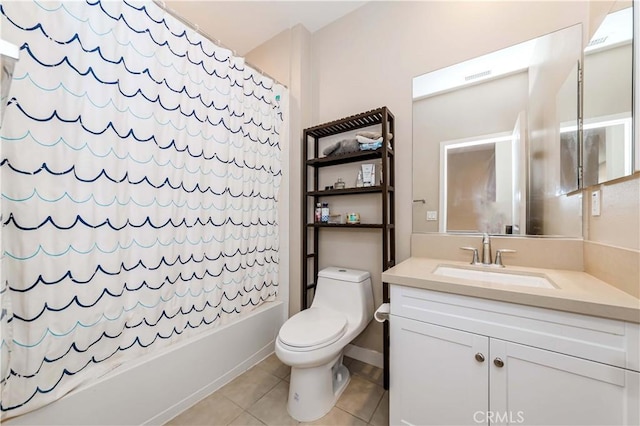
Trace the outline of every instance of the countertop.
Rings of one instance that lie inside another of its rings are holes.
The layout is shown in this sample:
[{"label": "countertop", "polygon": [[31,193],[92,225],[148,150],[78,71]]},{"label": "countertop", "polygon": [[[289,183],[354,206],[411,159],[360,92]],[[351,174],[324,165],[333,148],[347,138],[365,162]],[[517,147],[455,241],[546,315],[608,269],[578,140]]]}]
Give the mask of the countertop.
[{"label": "countertop", "polygon": [[489,283],[433,274],[439,265],[470,267],[469,263],[449,260],[420,257],[413,257],[382,273],[382,281],[387,283],[468,296],[558,310],[636,323],[640,323],[640,300],[584,272],[575,271],[509,266],[497,271],[543,274],[558,287],[553,289]]}]

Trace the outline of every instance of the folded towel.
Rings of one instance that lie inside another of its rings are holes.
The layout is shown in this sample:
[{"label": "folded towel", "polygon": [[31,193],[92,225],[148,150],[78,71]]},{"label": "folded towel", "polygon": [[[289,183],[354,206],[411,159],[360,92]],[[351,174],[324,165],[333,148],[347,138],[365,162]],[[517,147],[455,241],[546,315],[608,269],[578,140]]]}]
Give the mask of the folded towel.
[{"label": "folded towel", "polygon": [[352,152],[356,152],[360,149],[358,141],[355,139],[345,139],[327,147],[323,151],[323,155],[327,156],[344,154]]},{"label": "folded towel", "polygon": [[[369,139],[373,139],[375,140],[383,136],[381,132],[366,131],[362,131],[357,133],[356,132],[356,136],[361,136]],[[391,133],[388,133],[388,139],[391,140],[393,136]]]},{"label": "folded towel", "polygon": [[382,141],[378,141],[380,142],[368,143],[361,143],[359,144],[360,150],[374,150],[379,149],[382,145]]},{"label": "folded towel", "polygon": [[382,136],[382,133],[380,132],[366,131],[362,131],[357,133],[356,132],[356,136],[362,136],[366,138],[373,139],[377,139]]},{"label": "folded towel", "polygon": [[383,140],[383,138],[381,136],[375,139],[368,138],[363,136],[357,135],[356,138],[357,141],[362,144],[375,143],[382,142]]}]

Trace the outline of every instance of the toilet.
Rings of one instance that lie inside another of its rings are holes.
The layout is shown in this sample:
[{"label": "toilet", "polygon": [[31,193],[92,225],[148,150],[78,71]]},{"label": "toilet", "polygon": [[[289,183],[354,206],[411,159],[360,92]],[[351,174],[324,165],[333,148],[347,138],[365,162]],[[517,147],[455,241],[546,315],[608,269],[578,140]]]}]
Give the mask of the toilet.
[{"label": "toilet", "polygon": [[295,419],[302,422],[314,421],[326,415],[335,404],[349,382],[350,376],[348,369],[343,364],[343,349],[366,327],[373,317],[373,297],[371,281],[369,272],[337,267],[329,267],[319,271],[315,295],[311,307],[298,313],[287,320],[280,329],[275,345],[275,354],[285,364],[291,366],[291,371],[287,411]]}]

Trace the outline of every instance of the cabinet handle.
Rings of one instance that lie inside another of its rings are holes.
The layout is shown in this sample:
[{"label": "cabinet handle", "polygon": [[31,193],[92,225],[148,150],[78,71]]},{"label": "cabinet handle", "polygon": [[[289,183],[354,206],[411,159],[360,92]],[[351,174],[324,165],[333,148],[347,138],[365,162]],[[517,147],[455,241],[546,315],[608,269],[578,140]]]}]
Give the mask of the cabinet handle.
[{"label": "cabinet handle", "polygon": [[494,361],[494,365],[497,367],[502,368],[504,365],[504,361],[499,358],[495,358]]},{"label": "cabinet handle", "polygon": [[485,358],[483,354],[481,353],[476,353],[475,356],[476,361],[480,362],[481,363],[485,361]]}]

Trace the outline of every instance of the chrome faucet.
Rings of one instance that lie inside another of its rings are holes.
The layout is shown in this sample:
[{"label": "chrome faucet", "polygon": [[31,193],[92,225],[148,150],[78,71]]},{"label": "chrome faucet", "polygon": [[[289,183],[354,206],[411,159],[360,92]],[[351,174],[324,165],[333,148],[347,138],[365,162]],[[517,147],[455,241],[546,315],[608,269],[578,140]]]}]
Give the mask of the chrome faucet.
[{"label": "chrome faucet", "polygon": [[481,255],[483,265],[490,265],[493,263],[492,261],[491,244],[490,237],[488,233],[484,233],[483,235],[482,242],[482,257]]},{"label": "chrome faucet", "polygon": [[[507,249],[500,249],[496,250],[495,264],[492,259],[491,240],[488,233],[484,233],[482,240],[482,249],[481,256],[479,256],[477,248],[471,247],[460,247],[461,249],[471,251],[473,252],[473,258],[471,262],[471,265],[504,268],[504,265],[502,261],[502,253],[515,253],[517,250]],[[482,261],[479,260],[481,257]]]},{"label": "chrome faucet", "polygon": [[505,267],[502,261],[502,253],[515,253],[516,251],[517,250],[509,249],[499,249],[497,250],[496,251],[496,256],[494,266],[498,267],[503,268]]}]

